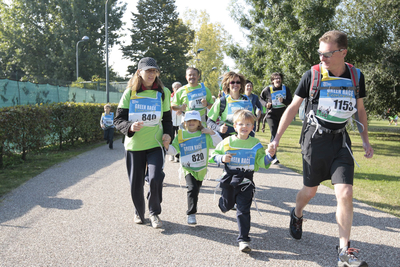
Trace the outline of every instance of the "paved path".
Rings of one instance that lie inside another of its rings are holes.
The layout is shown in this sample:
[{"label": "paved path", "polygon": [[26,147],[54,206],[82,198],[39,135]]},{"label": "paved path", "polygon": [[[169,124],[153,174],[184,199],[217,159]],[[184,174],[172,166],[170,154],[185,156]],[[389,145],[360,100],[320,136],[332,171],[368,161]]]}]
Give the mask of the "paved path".
[{"label": "paved path", "polygon": [[[293,240],[288,234],[289,211],[295,204],[295,196],[302,184],[301,176],[282,166],[273,166],[268,170],[263,170],[255,175],[257,190],[256,199],[260,217],[253,203],[251,236],[253,251],[248,254],[239,252],[236,238],[238,233],[234,210],[222,215],[217,206],[218,193],[213,195],[217,183],[212,180],[204,181],[200,195],[196,227],[186,224],[186,189],[180,186],[177,163],[166,162],[165,170],[166,174],[161,217],[164,224],[163,229],[153,229],[148,221],[143,225],[133,224],[133,205],[131,201],[122,143],[116,140],[114,150],[109,150],[106,145],[85,153],[49,169],[26,183],[5,197],[0,205],[0,266],[308,266],[336,266],[337,227],[335,223],[335,198],[332,189],[321,186],[317,195],[306,208],[303,239],[299,241]],[[400,266],[400,219],[377,210],[365,204],[355,201],[352,240],[354,247],[360,248],[362,258],[372,266]],[[211,165],[209,178],[214,179],[221,173],[221,169]]]}]

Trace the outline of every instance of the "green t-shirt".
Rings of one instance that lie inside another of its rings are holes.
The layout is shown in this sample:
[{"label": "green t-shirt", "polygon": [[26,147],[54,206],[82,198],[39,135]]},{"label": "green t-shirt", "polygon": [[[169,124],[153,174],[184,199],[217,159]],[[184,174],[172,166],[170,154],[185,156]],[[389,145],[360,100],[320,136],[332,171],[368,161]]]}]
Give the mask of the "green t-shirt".
[{"label": "green t-shirt", "polygon": [[[237,136],[229,136],[219,143],[216,148],[211,155],[210,160],[209,158],[209,163],[216,163],[214,160],[214,156],[219,155],[225,155],[226,151],[234,149],[234,150],[238,150],[241,148],[246,149],[250,149],[256,146],[260,141],[256,138],[249,136],[248,139],[244,140],[237,138]],[[254,162],[254,171],[258,171],[260,167],[261,168],[269,169],[270,164],[265,165],[264,159],[266,156],[264,148],[261,147],[257,150]]]},{"label": "green t-shirt", "polygon": [[[187,105],[186,111],[192,110],[190,106],[188,95],[188,93],[192,93],[193,91],[198,90],[204,87],[204,88],[206,92],[206,99],[209,104],[213,104],[214,102],[212,95],[209,89],[202,84],[197,85],[199,86],[193,87],[189,87],[189,85],[186,85],[180,88],[179,89],[175,94],[171,103],[173,105],[179,106],[183,104]],[[205,117],[207,107],[205,107],[200,110],[198,110],[203,120]]]},{"label": "green t-shirt", "polygon": [[[203,155],[205,160],[205,168],[202,169],[198,171],[194,171],[184,166],[185,162],[183,162],[183,159],[179,144],[179,139],[184,140],[191,139],[189,138],[197,137],[201,136],[201,131],[198,131],[194,133],[191,133],[185,130],[179,130],[178,134],[175,137],[172,143],[172,146],[176,149],[177,153],[181,153],[180,165],[181,163],[184,173],[185,177],[188,173],[192,174],[195,179],[199,181],[203,181],[207,173],[208,160],[207,160],[209,156],[209,149],[214,147],[212,138],[209,134],[205,134],[206,140],[206,155]],[[182,135],[180,138],[180,134]]]},{"label": "green t-shirt", "polygon": [[[124,145],[126,150],[133,151],[139,151],[146,150],[157,147],[162,147],[162,140],[163,130],[161,122],[155,126],[144,126],[141,130],[137,132],[131,137],[125,137]],[[161,97],[161,120],[163,113],[170,110],[170,99],[171,93],[168,88],[164,88],[164,101]],[[131,101],[131,89],[127,88],[124,92],[119,103],[118,108],[129,109]],[[154,90],[146,90],[137,94],[138,97],[151,98],[156,98],[158,91]]]}]

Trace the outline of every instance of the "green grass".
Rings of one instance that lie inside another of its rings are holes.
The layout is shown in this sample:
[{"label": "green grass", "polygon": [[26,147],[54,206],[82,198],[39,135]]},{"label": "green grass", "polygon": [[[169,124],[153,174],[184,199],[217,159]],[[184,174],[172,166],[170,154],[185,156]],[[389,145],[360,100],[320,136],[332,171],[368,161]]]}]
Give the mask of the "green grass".
[{"label": "green grass", "polygon": [[5,157],[4,162],[5,167],[0,170],[0,198],[22,184],[56,164],[64,161],[90,150],[105,144],[103,140],[102,142],[86,143],[78,143],[73,146],[67,146],[62,150],[58,150],[58,147],[49,147],[41,150],[40,153],[29,153],[25,162],[20,159],[20,155],[16,155],[10,158]]},{"label": "green grass", "polygon": [[[362,141],[358,131],[349,131],[352,142],[352,147],[354,156],[360,167],[355,166],[354,193],[354,198],[383,211],[391,214],[400,217],[400,200],[399,196],[400,188],[400,156],[400,126],[388,125],[388,122],[384,120],[371,120],[369,123],[369,139],[374,151],[374,156],[370,160],[364,157],[364,151],[362,147]],[[278,157],[282,165],[287,167],[298,173],[302,174],[302,163],[299,139],[302,125],[298,117],[288,128],[281,139],[278,151]],[[266,124],[266,133],[259,132],[256,136],[261,140],[263,144],[268,144],[270,139],[269,127]],[[333,188],[329,180],[322,183],[329,187]]]}]

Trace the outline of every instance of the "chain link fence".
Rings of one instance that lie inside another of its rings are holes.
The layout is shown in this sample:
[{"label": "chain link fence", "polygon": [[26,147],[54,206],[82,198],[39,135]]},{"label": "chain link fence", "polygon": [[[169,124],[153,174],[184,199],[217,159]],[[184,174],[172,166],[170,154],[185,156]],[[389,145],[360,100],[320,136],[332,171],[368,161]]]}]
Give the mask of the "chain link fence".
[{"label": "chain link fence", "polygon": [[[61,86],[46,84],[37,84],[29,82],[23,82],[4,79],[0,79],[0,108],[18,105],[23,105],[58,102],[96,103],[107,103],[107,98],[106,91],[104,82],[89,82],[79,83],[79,87]],[[113,82],[109,84],[109,103],[118,103],[127,85],[127,82]]]}]

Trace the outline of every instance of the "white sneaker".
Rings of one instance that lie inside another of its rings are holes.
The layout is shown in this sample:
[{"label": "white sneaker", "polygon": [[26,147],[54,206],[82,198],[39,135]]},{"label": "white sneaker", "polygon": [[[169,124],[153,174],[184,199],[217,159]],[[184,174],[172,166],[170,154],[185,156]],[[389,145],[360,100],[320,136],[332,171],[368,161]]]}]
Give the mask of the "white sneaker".
[{"label": "white sneaker", "polygon": [[175,157],[174,161],[175,163],[179,163],[180,161],[178,157]]},{"label": "white sneaker", "polygon": [[239,250],[242,252],[250,252],[251,250],[250,243],[248,242],[243,241],[239,242]]},{"label": "white sneaker", "polygon": [[174,155],[170,155],[169,158],[170,161],[174,161],[174,157],[175,159]]},{"label": "white sneaker", "polygon": [[162,226],[162,222],[158,216],[159,215],[150,215],[150,220],[153,228],[161,228]]},{"label": "white sneaker", "polygon": [[187,223],[190,224],[197,224],[196,217],[196,215],[195,214],[191,214],[187,216]]},{"label": "white sneaker", "polygon": [[280,163],[278,159],[276,158],[270,163],[273,164],[279,164]]},{"label": "white sneaker", "polygon": [[135,214],[134,217],[134,223],[139,224],[143,224],[143,223],[139,215]]}]

